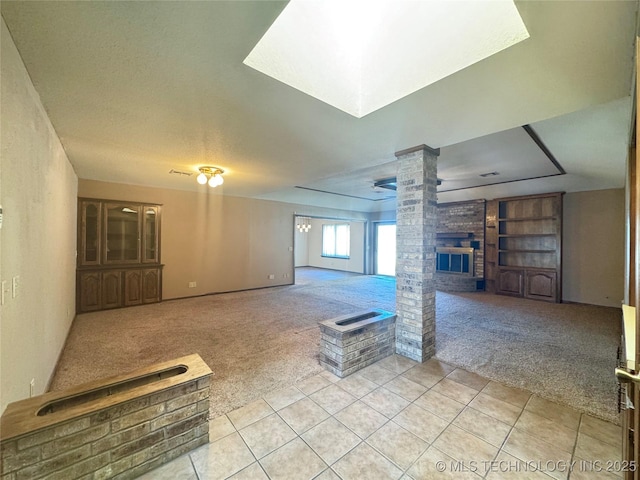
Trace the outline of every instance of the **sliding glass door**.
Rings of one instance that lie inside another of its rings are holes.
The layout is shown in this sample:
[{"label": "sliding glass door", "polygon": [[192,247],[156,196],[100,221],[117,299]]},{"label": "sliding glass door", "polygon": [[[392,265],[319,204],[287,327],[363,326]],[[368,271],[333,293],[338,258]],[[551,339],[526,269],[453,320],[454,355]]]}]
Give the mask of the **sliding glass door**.
[{"label": "sliding glass door", "polygon": [[395,276],[396,262],[396,223],[378,223],[376,226],[375,238],[376,246],[376,251],[375,274],[380,275]]}]

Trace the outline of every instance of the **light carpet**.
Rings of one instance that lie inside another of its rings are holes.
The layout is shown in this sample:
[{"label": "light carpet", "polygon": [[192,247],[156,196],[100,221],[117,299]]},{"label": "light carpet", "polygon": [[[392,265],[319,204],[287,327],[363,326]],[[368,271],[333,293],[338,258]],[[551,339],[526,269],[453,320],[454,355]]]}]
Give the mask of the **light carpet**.
[{"label": "light carpet", "polygon": [[[125,373],[136,368],[198,352],[214,373],[211,409],[212,418],[242,406],[274,390],[291,385],[323,370],[317,360],[320,336],[316,322],[373,307],[395,311],[395,282],[393,278],[376,276],[351,276],[312,281],[307,278],[298,285],[166,301],[162,303],[79,315],[74,322],[52,383],[52,390],[58,390],[107,376]],[[483,293],[456,294],[437,292],[436,358],[508,385],[526,389],[548,399],[562,403],[607,420],[617,422],[616,403],[616,384],[613,374],[620,335],[620,309],[572,304],[550,304]]]}]

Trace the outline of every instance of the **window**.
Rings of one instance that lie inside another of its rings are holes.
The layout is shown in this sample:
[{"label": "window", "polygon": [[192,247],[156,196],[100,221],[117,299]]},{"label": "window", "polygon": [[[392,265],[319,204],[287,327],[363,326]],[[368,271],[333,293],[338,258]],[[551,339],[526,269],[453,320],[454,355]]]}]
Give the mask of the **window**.
[{"label": "window", "polygon": [[380,223],[376,225],[376,235],[375,239],[376,251],[376,275],[382,275],[395,276],[396,260],[396,223]]},{"label": "window", "polygon": [[350,255],[350,224],[323,224],[322,239],[322,257],[328,257],[343,258],[348,259]]}]

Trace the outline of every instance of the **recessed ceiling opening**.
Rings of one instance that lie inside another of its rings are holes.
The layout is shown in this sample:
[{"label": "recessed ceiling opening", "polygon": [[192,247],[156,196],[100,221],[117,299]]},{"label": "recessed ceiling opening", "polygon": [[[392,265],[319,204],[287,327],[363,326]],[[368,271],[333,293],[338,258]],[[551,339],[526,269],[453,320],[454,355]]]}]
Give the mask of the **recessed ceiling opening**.
[{"label": "recessed ceiling opening", "polygon": [[339,109],[359,118],[528,38],[529,34],[512,0],[480,1],[350,0],[326,0],[320,1],[292,0],[243,62],[249,66]]}]

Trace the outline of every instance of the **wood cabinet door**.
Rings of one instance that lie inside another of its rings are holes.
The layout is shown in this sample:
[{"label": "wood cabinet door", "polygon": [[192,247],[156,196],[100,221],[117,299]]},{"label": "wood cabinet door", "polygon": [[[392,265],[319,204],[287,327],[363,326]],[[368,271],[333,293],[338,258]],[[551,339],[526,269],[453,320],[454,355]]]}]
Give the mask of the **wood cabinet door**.
[{"label": "wood cabinet door", "polygon": [[557,302],[557,274],[555,271],[535,270],[527,270],[525,273],[524,296],[528,298],[553,302]]},{"label": "wood cabinet door", "polygon": [[121,307],[122,305],[122,275],[121,271],[107,271],[102,273],[102,308],[105,309]]},{"label": "wood cabinet door", "polygon": [[138,305],[142,303],[142,279],[143,277],[142,270],[130,270],[125,272],[124,277],[124,305],[127,306]]},{"label": "wood cabinet door", "polygon": [[99,265],[101,262],[101,244],[102,214],[101,203],[97,201],[82,200],[79,204],[79,211],[78,218],[79,222],[78,229],[78,265],[86,266],[91,265]]},{"label": "wood cabinet door", "polygon": [[108,265],[116,265],[141,263],[141,250],[140,246],[141,242],[141,206],[132,204],[122,203],[103,203],[103,210],[104,225],[103,232],[103,264]]},{"label": "wood cabinet door", "polygon": [[160,284],[161,286],[161,271],[157,268],[152,269],[147,269],[143,270],[143,303],[152,303],[159,302],[161,299]]},{"label": "wood cabinet door", "polygon": [[146,205],[142,207],[142,263],[159,263],[160,259],[160,207]]},{"label": "wood cabinet door", "polygon": [[102,305],[102,291],[101,272],[88,272],[86,273],[80,273],[78,281],[79,285],[79,312],[87,312],[100,310]]},{"label": "wood cabinet door", "polygon": [[496,289],[497,293],[515,296],[523,296],[523,270],[504,269],[500,269],[497,276],[497,282]]}]

